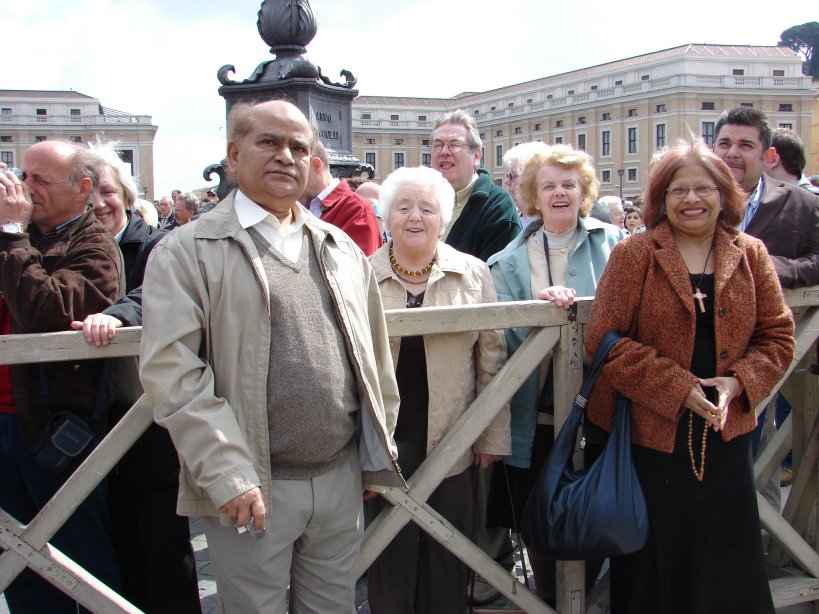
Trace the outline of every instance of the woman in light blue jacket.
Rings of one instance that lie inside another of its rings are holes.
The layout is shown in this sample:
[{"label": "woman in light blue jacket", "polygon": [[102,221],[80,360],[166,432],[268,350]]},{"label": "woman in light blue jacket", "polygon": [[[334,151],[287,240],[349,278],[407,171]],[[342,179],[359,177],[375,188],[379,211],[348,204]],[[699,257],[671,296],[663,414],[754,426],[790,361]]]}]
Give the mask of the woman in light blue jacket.
[{"label": "woman in light blue jacket", "polygon": [[[598,182],[591,157],[566,145],[549,146],[543,143],[523,161],[523,170],[517,188],[520,201],[542,217],[542,222],[533,222],[503,250],[488,260],[499,301],[514,301],[538,299],[551,301],[565,308],[573,304],[575,296],[592,296],[614,245],[626,236],[621,229],[588,216],[597,195]],[[553,442],[553,389],[551,381],[551,354],[538,370],[532,373],[512,399],[511,410],[512,454],[496,467],[490,498],[487,524],[513,528],[512,507],[516,518],[520,520],[527,497]],[[543,559],[529,549],[529,557],[535,577],[538,595],[544,600],[554,603],[555,595],[554,563]],[[506,330],[508,353],[513,354],[529,334],[530,328],[515,328]]]}]

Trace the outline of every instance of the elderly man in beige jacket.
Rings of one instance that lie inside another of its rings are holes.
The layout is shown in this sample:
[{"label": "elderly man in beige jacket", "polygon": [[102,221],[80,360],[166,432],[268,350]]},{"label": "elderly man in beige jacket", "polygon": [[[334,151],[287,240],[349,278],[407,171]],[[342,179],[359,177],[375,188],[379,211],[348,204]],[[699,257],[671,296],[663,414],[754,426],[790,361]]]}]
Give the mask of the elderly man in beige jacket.
[{"label": "elderly man in beige jacket", "polygon": [[181,457],[179,512],[202,516],[224,609],[229,612],[285,612],[288,584],[290,589],[290,611],[353,612],[355,575],[362,532],[362,482],[401,484],[393,438],[398,399],[382,306],[375,277],[364,255],[345,233],[317,219],[296,202],[307,182],[311,128],[303,114],[288,102],[234,105],[228,120],[228,163],[239,187],[210,213],[177,230],[155,248],[145,276],[141,379],[156,408],[156,420],[168,429]]}]

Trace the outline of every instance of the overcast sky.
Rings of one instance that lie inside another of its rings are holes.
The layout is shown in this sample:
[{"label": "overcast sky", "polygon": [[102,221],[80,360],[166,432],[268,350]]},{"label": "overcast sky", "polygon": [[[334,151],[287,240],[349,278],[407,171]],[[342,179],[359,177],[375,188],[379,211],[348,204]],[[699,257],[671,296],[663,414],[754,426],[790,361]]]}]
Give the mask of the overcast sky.
[{"label": "overcast sky", "polygon": [[[357,77],[360,95],[449,97],[464,91],[481,91],[689,43],[776,45],[783,29],[818,18],[808,13],[811,2],[798,2],[804,13],[789,9],[754,11],[749,4],[692,0],[681,4],[643,0],[619,3],[608,0],[557,3],[540,0],[489,1],[436,0],[352,2],[337,0],[311,0],[319,22],[318,34],[308,48],[308,56],[329,78],[340,81],[339,70],[348,69]],[[192,189],[206,185],[201,175],[203,167],[224,157],[224,101],[218,94],[217,70],[226,63],[237,67],[232,79],[247,79],[258,64],[272,57],[255,28],[260,0],[28,0],[0,3],[3,49],[0,89],[74,90],[98,98],[103,105],[137,115],[150,115],[157,126],[154,161],[156,196],[168,194],[172,188]]]}]

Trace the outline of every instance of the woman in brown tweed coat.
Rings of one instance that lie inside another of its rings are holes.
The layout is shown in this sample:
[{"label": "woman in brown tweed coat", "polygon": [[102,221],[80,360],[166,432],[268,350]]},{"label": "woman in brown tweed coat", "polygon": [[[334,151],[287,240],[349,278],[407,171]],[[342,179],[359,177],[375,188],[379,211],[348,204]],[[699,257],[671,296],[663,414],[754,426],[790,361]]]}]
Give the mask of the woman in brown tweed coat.
[{"label": "woman in brown tweed coat", "polygon": [[644,214],[647,231],[617,244],[599,284],[586,335],[586,349],[591,355],[604,334],[612,329],[626,336],[612,351],[588,407],[589,420],[609,430],[616,389],[632,400],[632,433],[634,460],[647,500],[651,531],[643,551],[611,560],[613,612],[678,613],[734,613],[773,612],[764,563],[752,470],[750,434],[755,425],[754,408],[768,393],[794,357],[793,322],[763,243],[736,230],[746,200],[728,169],[702,142],[676,144],[661,155],[649,176]]}]

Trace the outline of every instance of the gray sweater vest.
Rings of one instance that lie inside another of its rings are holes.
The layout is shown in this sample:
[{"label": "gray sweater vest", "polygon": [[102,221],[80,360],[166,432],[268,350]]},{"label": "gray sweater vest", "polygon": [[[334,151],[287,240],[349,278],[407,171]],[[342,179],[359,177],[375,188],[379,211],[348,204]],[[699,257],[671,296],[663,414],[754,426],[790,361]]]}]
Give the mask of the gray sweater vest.
[{"label": "gray sweater vest", "polygon": [[257,248],[268,280],[271,309],[271,332],[267,392],[267,405],[272,479],[307,479],[321,475],[343,463],[353,448],[359,404],[356,378],[348,355],[344,334],[336,318],[336,308],[325,280],[311,239],[305,231],[298,263],[293,263],[269,244],[254,228],[248,230]]}]

